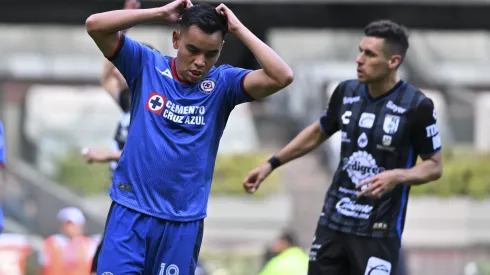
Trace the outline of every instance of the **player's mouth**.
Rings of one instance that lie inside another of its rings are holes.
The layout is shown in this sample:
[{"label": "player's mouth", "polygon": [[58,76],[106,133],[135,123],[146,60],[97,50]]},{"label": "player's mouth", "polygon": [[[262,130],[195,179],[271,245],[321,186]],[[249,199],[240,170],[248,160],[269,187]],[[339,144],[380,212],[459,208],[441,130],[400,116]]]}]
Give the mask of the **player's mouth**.
[{"label": "player's mouth", "polygon": [[197,79],[202,77],[202,72],[197,70],[189,70],[189,76],[193,79]]},{"label": "player's mouth", "polygon": [[360,76],[364,75],[364,71],[360,68],[357,68],[357,75]]}]

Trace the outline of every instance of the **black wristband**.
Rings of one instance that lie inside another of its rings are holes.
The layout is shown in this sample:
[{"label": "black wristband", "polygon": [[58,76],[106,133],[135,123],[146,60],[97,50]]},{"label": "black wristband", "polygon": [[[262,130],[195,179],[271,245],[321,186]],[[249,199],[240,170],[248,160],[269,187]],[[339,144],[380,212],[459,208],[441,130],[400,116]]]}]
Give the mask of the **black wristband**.
[{"label": "black wristband", "polygon": [[268,161],[270,163],[272,170],[273,170],[280,166],[281,164],[280,160],[276,156],[272,156]]}]

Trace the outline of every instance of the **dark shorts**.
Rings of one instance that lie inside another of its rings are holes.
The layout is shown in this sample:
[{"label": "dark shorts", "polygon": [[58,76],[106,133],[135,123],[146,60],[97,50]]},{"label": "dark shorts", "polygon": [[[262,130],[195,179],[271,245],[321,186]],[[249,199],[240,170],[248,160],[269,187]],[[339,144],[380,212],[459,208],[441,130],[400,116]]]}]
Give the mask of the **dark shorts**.
[{"label": "dark shorts", "polygon": [[397,266],[400,246],[400,241],[396,238],[383,238],[363,237],[337,232],[320,225],[317,228],[310,253],[310,257],[308,275],[321,275],[325,274],[332,275],[395,275]]},{"label": "dark shorts", "polygon": [[140,213],[114,202],[107,219],[105,232],[97,262],[97,274],[130,274],[135,275],[158,274],[194,274],[197,266],[197,262],[203,234],[203,220],[188,222],[175,222],[161,219]]}]

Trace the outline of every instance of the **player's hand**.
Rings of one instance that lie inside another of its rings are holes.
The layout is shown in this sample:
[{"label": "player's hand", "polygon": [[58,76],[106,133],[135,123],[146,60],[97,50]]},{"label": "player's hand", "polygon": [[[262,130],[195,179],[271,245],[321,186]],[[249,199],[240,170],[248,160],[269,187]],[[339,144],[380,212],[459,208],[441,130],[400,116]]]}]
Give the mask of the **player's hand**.
[{"label": "player's hand", "polygon": [[234,33],[238,31],[243,25],[240,21],[235,15],[226,5],[222,3],[216,9],[217,13],[226,17],[227,18],[228,26],[228,31],[232,33]]},{"label": "player's hand", "polygon": [[243,187],[247,193],[253,194],[257,191],[259,187],[262,182],[272,171],[271,165],[267,162],[266,162],[249,172],[243,182]]},{"label": "player's hand", "polygon": [[364,186],[368,187],[359,193],[358,197],[367,196],[371,196],[377,198],[381,198],[385,194],[392,191],[400,182],[399,180],[399,175],[397,170],[389,170],[383,172],[364,181],[357,185],[356,188],[359,189]]},{"label": "player's hand", "polygon": [[85,148],[82,150],[82,154],[87,162],[88,163],[90,164],[96,162],[105,162],[109,160],[110,158],[110,153],[106,151],[92,148]]},{"label": "player's hand", "polygon": [[192,2],[189,0],[176,0],[168,4],[163,7],[165,10],[165,22],[168,24],[177,24],[180,20],[182,14],[185,9],[193,6]]},{"label": "player's hand", "polygon": [[141,6],[141,4],[139,0],[126,0],[124,7],[124,9],[139,9]]}]

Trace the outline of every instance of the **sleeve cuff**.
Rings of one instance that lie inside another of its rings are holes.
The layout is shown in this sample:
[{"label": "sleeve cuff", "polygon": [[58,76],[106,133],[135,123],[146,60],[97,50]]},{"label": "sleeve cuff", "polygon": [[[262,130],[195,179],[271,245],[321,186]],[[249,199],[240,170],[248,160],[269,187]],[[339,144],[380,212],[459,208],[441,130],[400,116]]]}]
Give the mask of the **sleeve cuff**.
[{"label": "sleeve cuff", "polygon": [[442,147],[441,147],[436,150],[431,152],[425,153],[420,153],[418,154],[422,157],[430,157],[441,151]]},{"label": "sleeve cuff", "polygon": [[117,45],[114,51],[110,56],[106,56],[107,59],[111,61],[115,59],[119,54],[121,50],[124,43],[125,37],[125,36],[121,31],[119,34],[119,40]]}]

